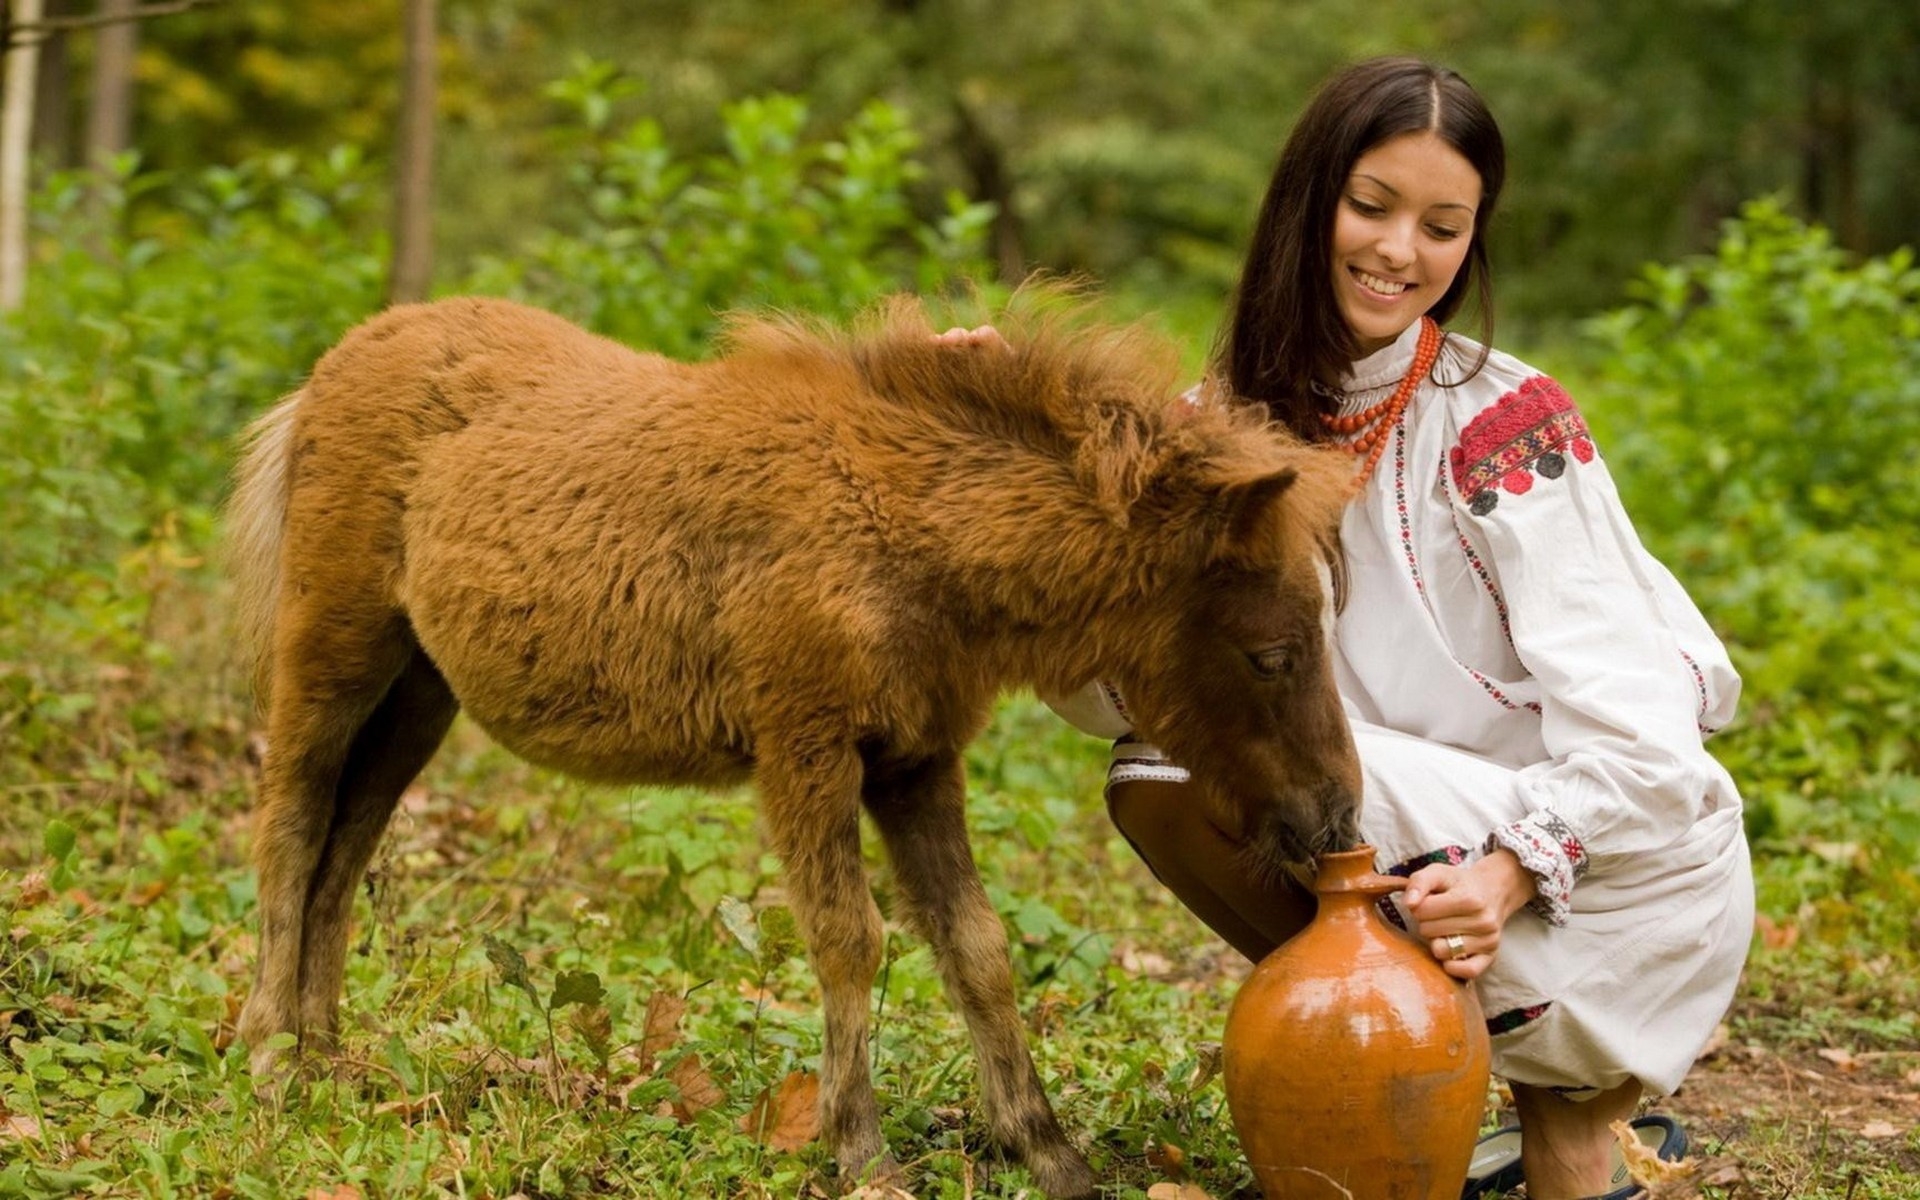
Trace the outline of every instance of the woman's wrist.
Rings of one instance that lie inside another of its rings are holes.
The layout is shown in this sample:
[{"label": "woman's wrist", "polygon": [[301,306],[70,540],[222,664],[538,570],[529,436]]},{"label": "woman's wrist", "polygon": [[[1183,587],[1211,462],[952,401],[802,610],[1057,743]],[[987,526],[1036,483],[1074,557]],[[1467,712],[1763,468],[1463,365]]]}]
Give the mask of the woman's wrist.
[{"label": "woman's wrist", "polygon": [[1472,865],[1474,870],[1486,874],[1497,886],[1504,918],[1508,918],[1532,902],[1538,896],[1538,879],[1513,852],[1503,847],[1498,847]]}]

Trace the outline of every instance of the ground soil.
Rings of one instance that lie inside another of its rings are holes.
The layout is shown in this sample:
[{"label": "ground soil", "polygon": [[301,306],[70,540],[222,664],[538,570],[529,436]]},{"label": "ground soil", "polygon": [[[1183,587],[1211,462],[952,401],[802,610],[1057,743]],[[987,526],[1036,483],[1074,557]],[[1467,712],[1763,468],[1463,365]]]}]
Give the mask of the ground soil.
[{"label": "ground soil", "polygon": [[[1721,1194],[1746,1198],[1822,1195],[1920,1198],[1920,1054],[1920,1050],[1854,1054],[1838,1050],[1780,1049],[1753,1042],[1740,1043],[1724,1040],[1695,1067],[1682,1089],[1657,1107],[1679,1118],[1693,1137],[1702,1164],[1691,1187],[1717,1180]],[[1675,1189],[1674,1198],[1696,1193]]]}]

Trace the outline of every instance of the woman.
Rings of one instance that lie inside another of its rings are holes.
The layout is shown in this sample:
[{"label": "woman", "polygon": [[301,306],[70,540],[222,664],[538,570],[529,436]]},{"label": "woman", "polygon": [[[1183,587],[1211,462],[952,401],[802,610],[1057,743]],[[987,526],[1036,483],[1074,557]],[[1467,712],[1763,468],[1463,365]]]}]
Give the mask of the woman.
[{"label": "woman", "polygon": [[[1349,588],[1335,631],[1337,669],[1366,779],[1362,828],[1383,869],[1410,876],[1400,912],[1452,975],[1475,982],[1492,1034],[1495,1070],[1510,1082],[1521,1126],[1484,1143],[1469,1195],[1526,1182],[1534,1200],[1630,1194],[1610,1125],[1679,1084],[1729,1004],[1752,929],[1752,886],[1738,793],[1701,740],[1730,717],[1740,686],[1720,644],[1670,574],[1641,548],[1579,412],[1554,381],[1508,355],[1440,329],[1473,293],[1484,325],[1491,325],[1485,232],[1504,180],[1503,139],[1480,97],[1455,73],[1407,58],[1362,62],[1327,82],[1289,137],[1267,193],[1217,363],[1226,385],[1304,437],[1352,446],[1364,481],[1342,524]],[[1259,959],[1311,917],[1311,897],[1240,870],[1236,844],[1196,815],[1183,769],[1133,740],[1108,688],[1095,686],[1054,706],[1087,731],[1119,737],[1107,792],[1111,816],[1167,887],[1249,958]],[[1635,1131],[1671,1158],[1685,1146],[1671,1121],[1641,1117]]]}]

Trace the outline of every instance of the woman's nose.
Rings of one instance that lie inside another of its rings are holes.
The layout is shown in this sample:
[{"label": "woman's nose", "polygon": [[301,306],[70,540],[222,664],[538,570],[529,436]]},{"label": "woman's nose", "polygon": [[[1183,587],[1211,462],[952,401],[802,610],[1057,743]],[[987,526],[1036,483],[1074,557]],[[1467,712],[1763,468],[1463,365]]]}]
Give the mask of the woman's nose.
[{"label": "woman's nose", "polygon": [[1396,224],[1383,231],[1376,250],[1384,264],[1391,268],[1398,269],[1410,265],[1413,259],[1413,240],[1409,231]]}]

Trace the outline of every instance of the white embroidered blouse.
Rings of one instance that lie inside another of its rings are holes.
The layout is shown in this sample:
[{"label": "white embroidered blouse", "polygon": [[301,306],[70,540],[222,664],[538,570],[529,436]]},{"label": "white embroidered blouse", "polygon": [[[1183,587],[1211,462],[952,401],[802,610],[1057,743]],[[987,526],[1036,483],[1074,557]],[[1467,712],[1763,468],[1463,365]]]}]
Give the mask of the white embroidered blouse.
[{"label": "white embroidered blouse", "polygon": [[[1468,379],[1481,347],[1450,334],[1430,379],[1420,387],[1395,430],[1373,475],[1344,516],[1342,533],[1351,586],[1335,630],[1337,680],[1352,718],[1478,754],[1512,768],[1527,818],[1486,834],[1489,845],[1510,848],[1538,879],[1537,912],[1554,924],[1564,923],[1575,881],[1591,866],[1660,850],[1704,815],[1740,801],[1730,777],[1703,747],[1703,738],[1729,720],[1741,686],[1721,644],[1672,575],[1641,546],[1579,411],[1554,381],[1498,350]],[[1357,413],[1388,396],[1413,361],[1418,322],[1393,344],[1354,364],[1339,412]],[[1065,717],[1093,733],[1125,731],[1099,688],[1055,704]]]},{"label": "white embroidered blouse", "polygon": [[[1556,382],[1496,350],[1478,373],[1457,387],[1424,384],[1393,435],[1374,477],[1346,514],[1341,531],[1351,573],[1350,599],[1336,626],[1336,668],[1343,695],[1359,719],[1468,750],[1515,768],[1528,819],[1489,834],[1539,876],[1541,915],[1562,920],[1574,882],[1592,863],[1660,850],[1706,813],[1739,801],[1731,780],[1701,742],[1731,718],[1740,683],[1718,639],[1668,570],[1642,548],[1579,411]],[[1388,394],[1412,361],[1417,325],[1395,343],[1354,365],[1341,411],[1359,411]],[[1466,377],[1481,347],[1451,335],[1433,374],[1441,383]]]}]

